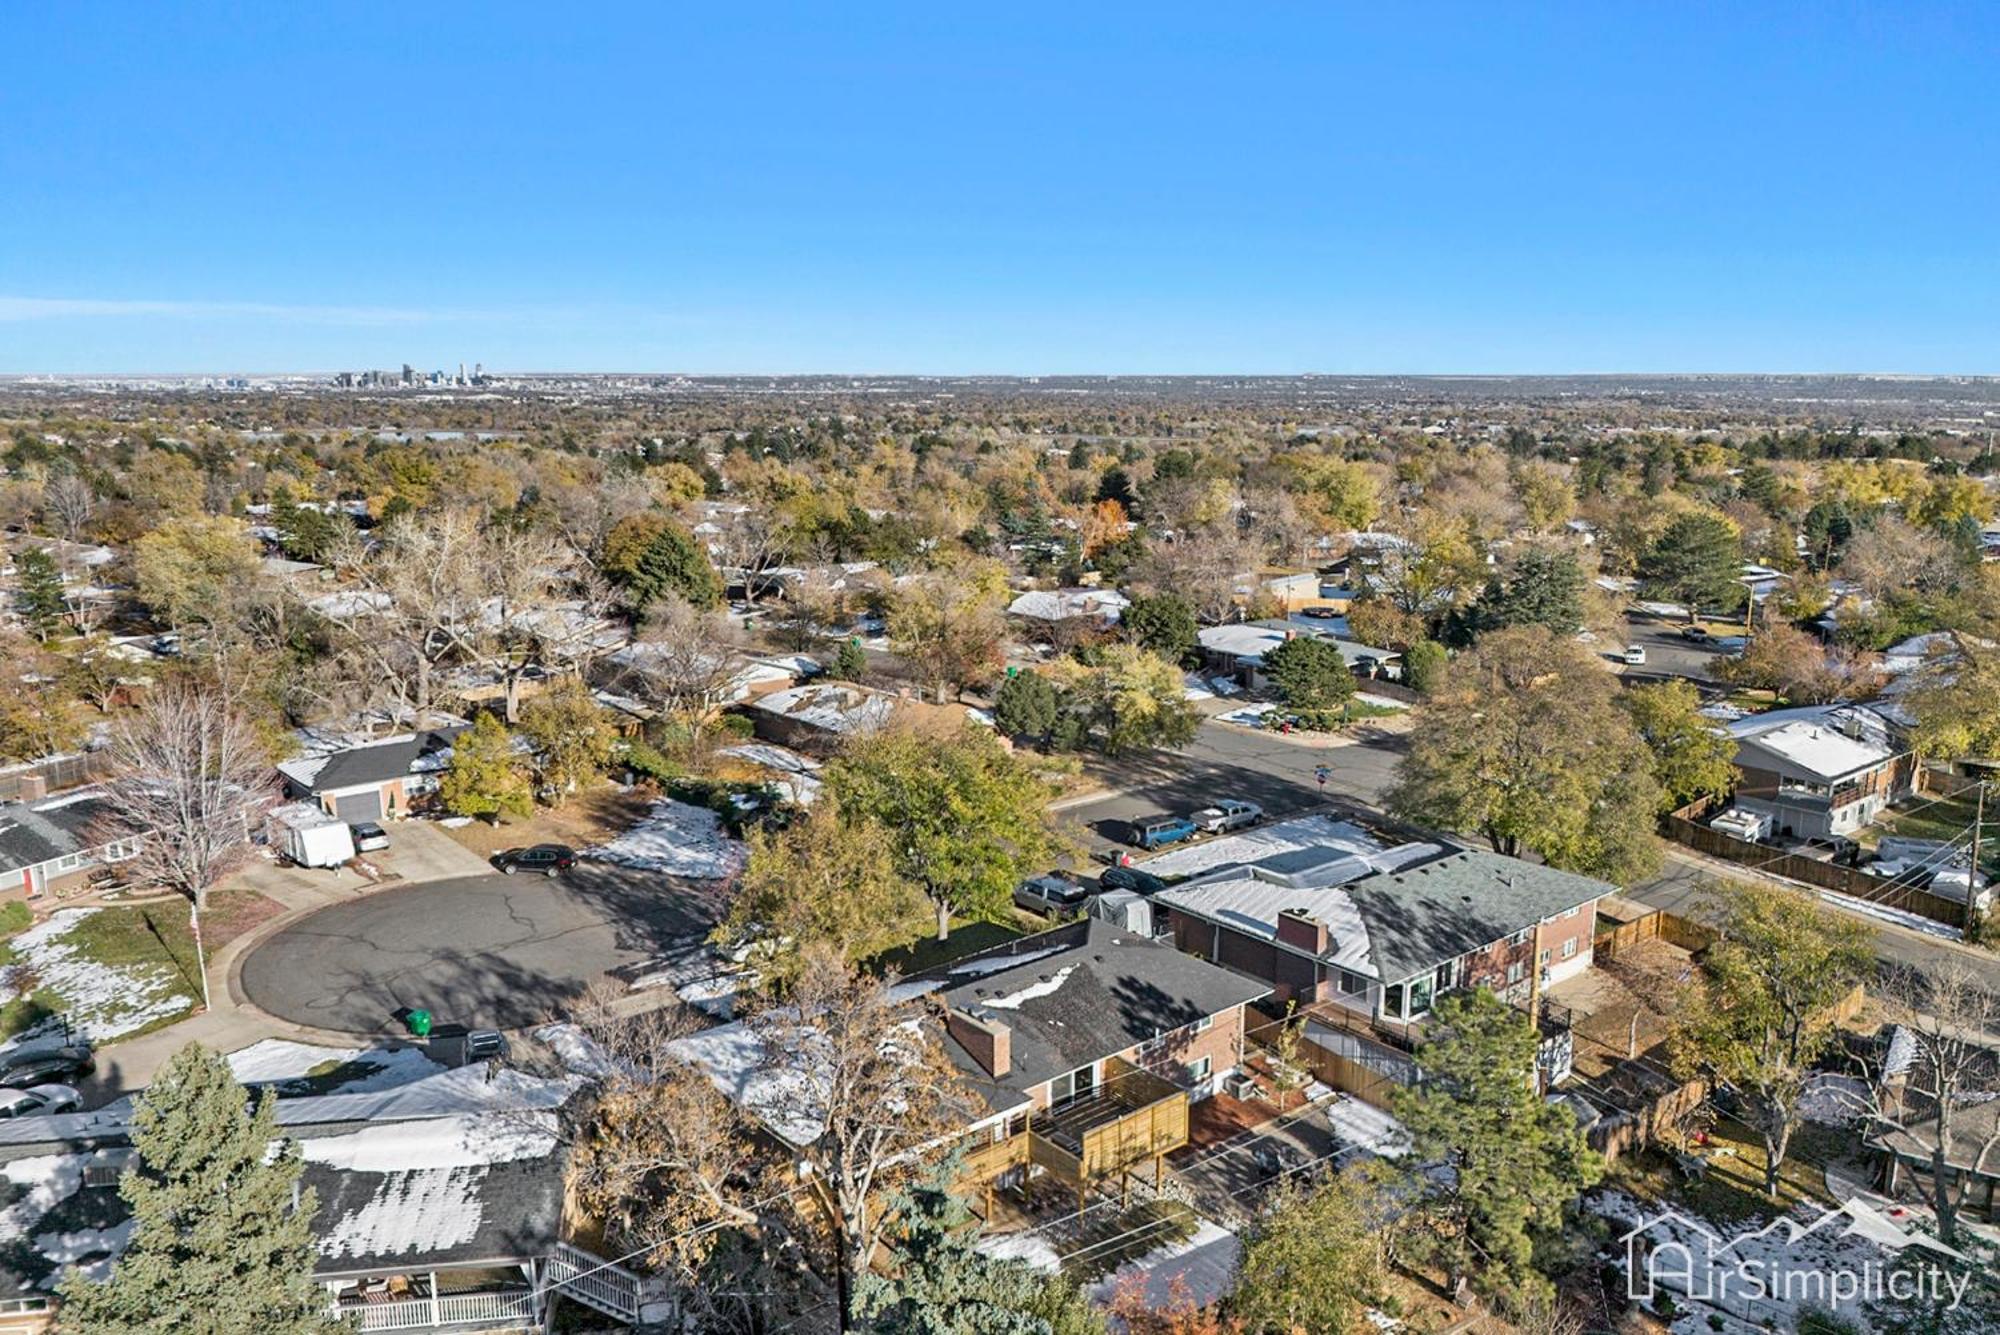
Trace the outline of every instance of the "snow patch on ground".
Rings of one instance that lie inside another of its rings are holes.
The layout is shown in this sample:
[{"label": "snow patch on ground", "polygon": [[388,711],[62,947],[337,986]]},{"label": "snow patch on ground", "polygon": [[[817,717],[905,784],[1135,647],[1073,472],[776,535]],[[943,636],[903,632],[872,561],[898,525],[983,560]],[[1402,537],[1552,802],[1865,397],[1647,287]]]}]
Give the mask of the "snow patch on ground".
[{"label": "snow patch on ground", "polygon": [[1144,1275],[1143,1289],[1149,1309],[1166,1310],[1183,1290],[1175,1282],[1181,1280],[1187,1298],[1203,1308],[1218,1302],[1232,1290],[1243,1244],[1235,1234],[1204,1218],[1188,1239],[1163,1246],[1131,1262],[1092,1286],[1088,1294],[1095,1303],[1106,1304],[1128,1274]]},{"label": "snow patch on ground", "polygon": [[326,1094],[366,1093],[395,1089],[438,1074],[445,1069],[419,1047],[364,1049],[330,1047],[281,1039],[265,1039],[228,1056],[234,1076],[244,1084],[282,1084],[309,1079],[319,1069],[322,1077],[338,1077],[334,1082],[315,1091]]},{"label": "snow patch on ground", "polygon": [[0,970],[0,1005],[43,988],[58,995],[72,1025],[96,1043],[106,1042],[194,1009],[194,1001],[179,989],[183,981],[170,963],[110,965],[88,957],[68,937],[88,916],[105,910],[93,908],[60,909],[43,922],[11,938],[14,963]]},{"label": "snow patch on ground", "polygon": [[981,1237],[975,1245],[976,1250],[994,1260],[1019,1262],[1041,1272],[1053,1274],[1060,1270],[1060,1257],[1055,1247],[1039,1234],[1025,1232],[1006,1235]]},{"label": "snow patch on ground", "polygon": [[1407,1131],[1398,1120],[1386,1112],[1350,1095],[1342,1094],[1327,1105],[1325,1111],[1327,1119],[1344,1144],[1358,1147],[1383,1158],[1400,1158],[1409,1152],[1411,1144]]},{"label": "snow patch on ground", "polygon": [[1826,902],[1845,911],[1887,922],[1931,936],[1954,941],[1962,940],[1962,934],[1958,929],[1918,914],[1896,909],[1880,903],[1822,890],[1819,896]]},{"label": "snow patch on ground", "polygon": [[691,879],[718,880],[731,878],[741,870],[746,856],[745,846],[723,834],[720,818],[714,812],[670,799],[655,802],[645,818],[630,829],[607,843],[583,851],[585,856],[623,866],[655,871]]},{"label": "snow patch on ground", "polygon": [[329,1062],[344,1064],[360,1055],[361,1049],[328,1047],[282,1039],[265,1039],[229,1055],[227,1059],[232,1073],[241,1084],[266,1083],[302,1078]]},{"label": "snow patch on ground", "polygon": [[1217,721],[1252,727],[1260,727],[1264,717],[1277,709],[1277,705],[1268,703],[1243,706],[1216,716]]}]

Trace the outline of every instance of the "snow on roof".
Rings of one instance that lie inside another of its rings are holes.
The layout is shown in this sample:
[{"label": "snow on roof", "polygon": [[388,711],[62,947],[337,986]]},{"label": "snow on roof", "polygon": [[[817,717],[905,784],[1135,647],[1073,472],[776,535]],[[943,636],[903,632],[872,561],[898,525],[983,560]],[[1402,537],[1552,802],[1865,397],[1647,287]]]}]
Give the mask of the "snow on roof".
[{"label": "snow on roof", "polygon": [[1726,726],[1738,743],[1751,743],[1812,774],[1832,779],[1879,764],[1900,753],[1891,738],[1887,721],[1879,711],[1858,706],[1840,705],[1770,711],[1733,720]]},{"label": "snow on roof", "polygon": [[[983,999],[980,1004],[987,1008],[1007,1010],[1018,1009],[1029,1001],[1054,994],[1059,991],[1078,966],[1072,963],[1057,969],[1054,973],[1005,996]],[[1009,963],[1017,965],[1021,962],[1017,956]]]},{"label": "snow on roof", "polygon": [[749,707],[793,720],[830,732],[854,735],[868,734],[878,730],[887,723],[895,707],[895,699],[843,684],[825,683],[800,686],[771,693],[749,703]]},{"label": "snow on roof", "polygon": [[1046,621],[1057,621],[1086,616],[1097,617],[1108,623],[1117,621],[1125,608],[1130,607],[1129,599],[1114,590],[1079,588],[1022,592],[1008,607],[1008,614]]},{"label": "snow on roof", "polygon": [[304,802],[295,802],[281,805],[272,809],[266,818],[295,831],[301,831],[343,824],[338,818],[328,813],[316,803]]},{"label": "snow on roof", "polygon": [[770,1063],[765,1038],[746,1023],[738,1020],[676,1040],[667,1047],[672,1056],[701,1070],[724,1095],[755,1117],[788,1143],[797,1146],[812,1144],[825,1130],[824,1118],[814,1117],[800,1106],[809,1102],[806,1076],[795,1066],[775,1066]]},{"label": "snow on roof", "polygon": [[301,1138],[301,1155],[307,1160],[347,1172],[392,1173],[416,1170],[482,1166],[550,1155],[558,1143],[557,1119],[552,1111],[532,1111],[521,1113],[479,1114],[370,1125],[347,1134]]},{"label": "snow on roof", "polygon": [[1274,823],[1176,849],[1141,862],[1147,872],[1166,878],[1186,877],[1231,864],[1248,864],[1279,854],[1330,846],[1355,854],[1382,852],[1385,847],[1358,825],[1318,814]]}]

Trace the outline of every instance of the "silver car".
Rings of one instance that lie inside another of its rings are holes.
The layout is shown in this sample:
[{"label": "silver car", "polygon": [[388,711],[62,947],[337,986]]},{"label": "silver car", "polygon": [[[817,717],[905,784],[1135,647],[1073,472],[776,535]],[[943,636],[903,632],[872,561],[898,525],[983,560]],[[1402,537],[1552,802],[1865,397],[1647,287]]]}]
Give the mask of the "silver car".
[{"label": "silver car", "polygon": [[72,1087],[58,1084],[46,1084],[23,1089],[0,1089],[0,1119],[8,1120],[51,1115],[73,1111],[80,1107],[81,1097],[78,1091]]},{"label": "silver car", "polygon": [[1259,805],[1245,801],[1225,801],[1196,812],[1191,818],[1198,828],[1207,833],[1221,833],[1254,826],[1263,818],[1263,809]]}]

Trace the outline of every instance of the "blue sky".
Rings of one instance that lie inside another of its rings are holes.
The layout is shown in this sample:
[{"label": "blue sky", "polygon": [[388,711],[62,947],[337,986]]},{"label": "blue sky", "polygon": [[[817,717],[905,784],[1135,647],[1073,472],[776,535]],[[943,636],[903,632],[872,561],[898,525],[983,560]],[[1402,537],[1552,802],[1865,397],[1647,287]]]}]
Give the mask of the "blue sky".
[{"label": "blue sky", "polygon": [[0,111],[0,372],[275,370],[470,363],[520,370],[1077,372],[2000,371],[2000,111],[1991,92],[2000,7],[1652,5],[1562,5],[483,5],[12,5]]}]

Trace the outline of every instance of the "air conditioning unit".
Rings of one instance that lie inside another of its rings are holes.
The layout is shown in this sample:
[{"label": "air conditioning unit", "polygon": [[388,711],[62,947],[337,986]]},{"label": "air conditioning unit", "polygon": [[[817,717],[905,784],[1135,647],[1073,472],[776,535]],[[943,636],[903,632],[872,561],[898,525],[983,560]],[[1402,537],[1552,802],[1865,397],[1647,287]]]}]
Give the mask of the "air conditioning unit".
[{"label": "air conditioning unit", "polygon": [[1241,1072],[1230,1075],[1223,1082],[1223,1092],[1239,1100],[1248,1101],[1256,1099],[1260,1093],[1257,1083],[1253,1076]]}]

